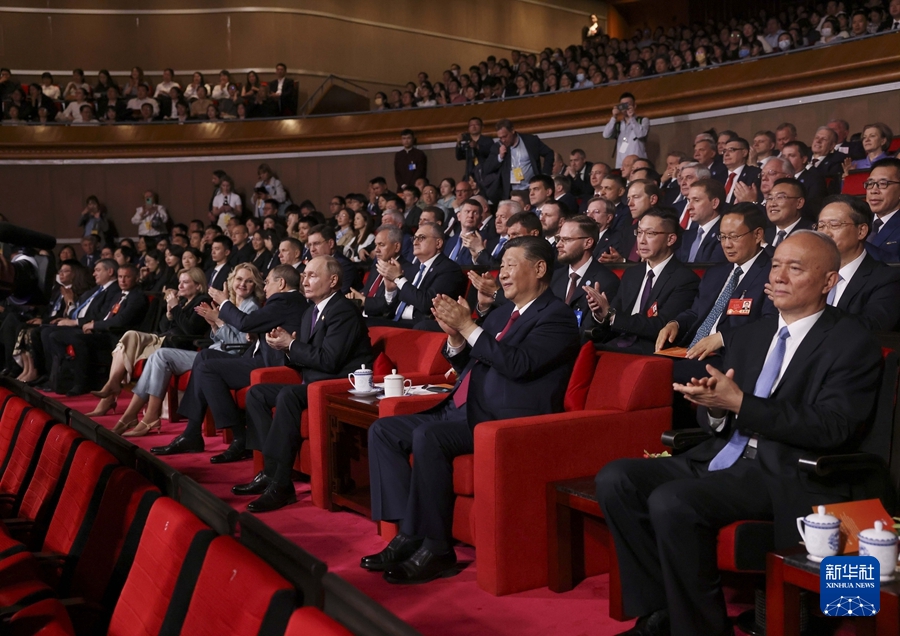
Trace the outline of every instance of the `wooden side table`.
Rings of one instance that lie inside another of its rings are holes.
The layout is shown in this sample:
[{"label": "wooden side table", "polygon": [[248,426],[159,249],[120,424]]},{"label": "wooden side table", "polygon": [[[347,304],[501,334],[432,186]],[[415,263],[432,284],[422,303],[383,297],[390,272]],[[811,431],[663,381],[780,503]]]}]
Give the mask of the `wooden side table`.
[{"label": "wooden side table", "polygon": [[547,483],[548,545],[548,588],[556,593],[572,590],[585,576],[584,530],[586,518],[601,522],[609,556],[609,616],[618,621],[630,620],[623,610],[618,564],[612,537],[603,519],[603,514],[595,498],[595,479],[591,477]]},{"label": "wooden side table", "polygon": [[[807,590],[818,595],[820,588],[819,564],[807,559],[805,549],[800,547],[778,552],[770,552],[767,556],[766,585],[766,636],[794,636],[800,634],[800,590]],[[900,582],[881,583],[879,613],[873,617],[859,617],[851,619],[857,636],[896,636],[900,631],[900,605],[897,600],[900,593]]]},{"label": "wooden side table", "polygon": [[327,481],[329,485],[330,501],[326,503],[331,511],[343,507],[371,517],[371,507],[369,483],[369,469],[367,447],[367,430],[379,416],[379,400],[375,397],[359,397],[345,392],[326,395],[326,416],[328,431],[326,438],[328,461]]}]

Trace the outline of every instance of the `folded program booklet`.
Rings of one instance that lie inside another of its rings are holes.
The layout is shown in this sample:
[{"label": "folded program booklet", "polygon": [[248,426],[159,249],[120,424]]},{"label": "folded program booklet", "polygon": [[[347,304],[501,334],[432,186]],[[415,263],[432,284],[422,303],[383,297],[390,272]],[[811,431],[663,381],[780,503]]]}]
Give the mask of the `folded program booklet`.
[{"label": "folded program booklet", "polygon": [[[885,529],[891,529],[894,523],[890,515],[884,508],[879,499],[864,500],[824,505],[826,512],[838,518],[841,522],[840,530],[844,540],[841,554],[854,553],[858,551],[858,541],[857,537],[860,531],[873,528],[876,520],[883,521]],[[812,511],[816,511],[815,505]]]}]

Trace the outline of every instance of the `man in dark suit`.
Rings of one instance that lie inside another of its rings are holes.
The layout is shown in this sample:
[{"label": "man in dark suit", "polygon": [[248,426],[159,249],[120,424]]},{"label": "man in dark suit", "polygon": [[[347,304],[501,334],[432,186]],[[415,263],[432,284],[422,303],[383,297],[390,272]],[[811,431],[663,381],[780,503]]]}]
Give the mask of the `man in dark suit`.
[{"label": "man in dark suit", "polygon": [[722,208],[735,203],[735,183],[742,183],[748,186],[756,186],[758,193],[761,175],[759,167],[747,165],[749,154],[749,143],[744,138],[735,138],[726,142],[723,157],[723,163],[728,171],[725,183],[725,197]]},{"label": "man in dark suit", "polygon": [[679,164],[678,181],[679,192],[670,206],[678,213],[679,220],[679,224],[684,230],[688,230],[693,226],[687,206],[687,199],[691,186],[697,181],[701,179],[710,179],[711,175],[710,171],[695,161],[689,161]]},{"label": "man in dark suit", "polygon": [[877,259],[889,263],[900,262],[900,215],[896,214],[900,209],[900,160],[891,158],[880,160],[874,164],[866,185],[866,201],[876,218],[873,222],[872,231],[867,241],[866,249]]},{"label": "man in dark suit", "polygon": [[273,349],[286,353],[287,365],[302,373],[303,384],[261,384],[251,387],[247,395],[247,413],[250,424],[247,435],[247,447],[264,453],[265,467],[250,483],[234,486],[233,493],[240,495],[262,495],[247,506],[250,512],[264,512],[278,509],[297,500],[291,479],[291,471],[301,443],[300,424],[302,413],[307,408],[307,388],[310,383],[325,379],[344,378],[362,365],[372,368],[373,356],[367,328],[356,306],[340,294],[342,269],[333,257],[323,256],[312,259],[303,274],[303,293],[310,305],[303,317],[299,331],[291,332],[279,327],[265,335],[267,343]]},{"label": "man in dark suit", "polygon": [[731,634],[716,558],[716,539],[719,529],[739,519],[774,519],[777,549],[797,545],[796,517],[807,514],[812,506],[850,499],[850,486],[799,474],[798,459],[808,451],[831,451],[847,447],[873,411],[881,364],[881,350],[867,329],[856,320],[826,305],[826,295],[836,281],[841,258],[832,240],[808,230],[791,236],[776,249],[770,276],[778,317],[763,318],[725,335],[725,374],[710,365],[710,377],[674,387],[699,406],[698,419],[712,437],[679,456],[657,460],[623,459],[608,463],[596,477],[597,498],[615,543],[623,587],[625,613],[641,617],[630,634]]},{"label": "man in dark suit", "polygon": [[632,226],[632,219],[626,196],[627,190],[625,181],[620,175],[614,174],[610,174],[601,181],[599,197],[600,196],[612,202],[615,207],[615,214],[611,225],[611,229],[617,232],[621,232]]},{"label": "man in dark suit", "polygon": [[228,264],[232,269],[237,265],[243,263],[251,263],[256,255],[252,245],[249,239],[249,234],[245,225],[241,224],[236,224],[231,229],[231,237],[233,244],[229,258]]},{"label": "man in dark suit", "polygon": [[481,174],[484,163],[487,159],[494,143],[492,139],[482,134],[483,128],[483,120],[479,117],[473,117],[469,120],[467,133],[461,133],[457,138],[457,144],[455,150],[456,161],[465,161],[465,168],[463,180],[467,180],[470,176],[475,175],[477,182],[481,183]]},{"label": "man in dark suit", "polygon": [[445,294],[455,298],[465,293],[466,279],[459,265],[448,258],[441,252],[443,237],[440,226],[424,223],[418,228],[414,245],[414,254],[417,260],[417,271],[413,279],[408,279],[397,259],[390,261],[379,261],[376,266],[378,272],[385,281],[387,303],[393,308],[393,315],[388,324],[399,327],[411,327],[431,317],[432,299],[439,294]]},{"label": "man in dark suit", "polygon": [[601,197],[593,197],[588,202],[585,214],[595,222],[598,228],[598,237],[593,252],[593,257],[599,261],[604,253],[608,253],[611,248],[619,250],[619,234],[611,228],[615,214],[615,205],[610,201]]},{"label": "man in dark suit", "polygon": [[666,157],[666,169],[662,175],[660,184],[662,195],[662,201],[666,206],[671,206],[678,197],[680,193],[680,185],[678,177],[681,163],[693,162],[684,152],[675,150],[669,153]]},{"label": "man in dark suit", "polygon": [[635,232],[640,220],[646,212],[658,205],[660,194],[659,188],[655,181],[640,179],[630,183],[628,187],[627,203],[629,211],[629,221],[627,225],[617,226],[614,220],[612,228],[619,232],[620,238],[620,249],[611,248],[608,252],[601,255],[601,262],[607,264],[614,263],[637,262],[641,261]]},{"label": "man in dark suit", "polygon": [[[594,187],[591,182],[591,174],[594,163],[586,161],[586,154],[584,150],[577,148],[571,151],[567,168],[564,174],[573,180],[570,191],[575,199],[583,200],[594,192]],[[576,207],[569,209],[573,214],[578,211]],[[606,175],[609,171],[609,167],[606,165]]]},{"label": "man in dark suit", "polygon": [[726,334],[738,327],[776,312],[765,292],[771,264],[770,256],[762,247],[766,218],[753,203],[738,203],[721,216],[720,237],[727,262],[709,269],[701,280],[698,294],[690,308],[680,313],[659,332],[656,342],[656,352],[671,344],[688,348],[686,359],[674,359],[673,376],[676,382],[687,382],[692,377],[704,377],[707,362],[721,368],[721,356],[708,357],[721,352]]},{"label": "man in dark suit", "polygon": [[554,268],[550,290],[573,310],[581,334],[593,328],[594,322],[585,297],[584,287],[593,287],[598,292],[606,293],[608,297],[615,297],[620,284],[619,277],[593,257],[593,250],[599,233],[597,223],[587,216],[577,215],[564,220],[560,228],[556,245],[558,263],[565,267]]},{"label": "man in dark suit", "polygon": [[286,76],[287,68],[283,62],[276,65],[276,79],[270,83],[271,89],[271,97],[278,102],[281,115],[293,116],[296,115],[297,105],[297,95],[294,80]]},{"label": "man in dark suit", "polygon": [[334,231],[329,225],[319,224],[311,228],[308,235],[307,245],[311,258],[322,256],[333,256],[341,266],[343,271],[342,284],[342,293],[346,294],[352,289],[361,289],[359,271],[355,264],[344,256],[336,247],[336,239]]},{"label": "man in dark suit", "polygon": [[721,183],[713,179],[702,179],[697,181],[689,188],[687,208],[692,222],[691,227],[682,234],[680,246],[676,252],[676,256],[682,263],[709,263],[722,262],[726,260],[719,238],[720,213],[725,197],[725,190]]},{"label": "man in dark suit", "polygon": [[[118,267],[116,274],[118,285],[109,287],[103,302],[103,314],[91,312],[78,320],[80,329],[56,329],[49,333],[49,349],[44,349],[52,357],[52,366],[56,371],[66,354],[67,347],[71,345],[75,354],[72,367],[74,383],[67,395],[72,396],[86,393],[89,389],[87,382],[91,360],[91,350],[112,352],[122,332],[139,325],[147,314],[148,302],[142,291],[137,287],[138,277],[137,267],[129,263]],[[57,323],[64,326],[69,321],[61,322]],[[104,261],[98,264],[99,268]]]},{"label": "man in dark suit", "polygon": [[611,169],[608,164],[602,162],[598,162],[591,165],[588,177],[589,179],[589,188],[582,194],[579,212],[583,214],[586,212],[588,202],[592,197],[603,196],[601,189],[603,180],[609,176]]},{"label": "man in dark suit", "polygon": [[414,131],[405,128],[401,133],[401,139],[402,149],[397,152],[394,157],[394,173],[398,191],[405,185],[414,185],[419,178],[427,178],[427,158],[424,152],[415,147],[416,142]]},{"label": "man in dark suit", "polygon": [[577,213],[579,207],[576,197],[571,193],[572,179],[566,175],[558,175],[553,177],[554,187],[554,196],[557,202],[564,208],[567,215],[573,215]]},{"label": "man in dark suit", "polygon": [[215,237],[211,245],[210,256],[213,266],[205,272],[208,284],[208,288],[212,289],[223,290],[232,268],[229,262],[231,251],[233,247],[233,243],[231,239],[224,235],[220,235]]},{"label": "man in dark suit", "polygon": [[807,220],[814,220],[821,208],[822,201],[827,194],[827,190],[824,177],[816,170],[807,167],[811,154],[810,148],[800,141],[793,141],[787,143],[782,151],[781,156],[791,162],[794,172],[794,177],[804,186],[806,193],[806,202],[803,215]]},{"label": "man in dark suit", "polygon": [[364,316],[375,319],[382,318],[391,320],[396,309],[395,302],[389,303],[386,298],[387,285],[384,277],[378,273],[377,266],[379,262],[389,262],[395,259],[400,265],[404,277],[408,280],[414,280],[419,268],[402,257],[400,251],[404,232],[395,226],[385,225],[377,229],[373,252],[375,257],[369,272],[367,281],[361,292],[353,289],[346,294],[346,298],[358,300],[363,303]]},{"label": "man in dark suit", "polygon": [[151,448],[151,452],[160,455],[203,452],[202,423],[208,407],[213,415],[217,429],[232,428],[233,441],[226,451],[210,458],[211,463],[226,463],[248,458],[250,454],[246,446],[246,427],[243,414],[239,411],[230,391],[249,386],[251,373],[256,368],[282,366],[287,362],[284,353],[269,347],[264,336],[278,326],[291,334],[300,330],[301,316],[309,304],[298,290],[301,275],[291,265],[278,265],[269,272],[265,282],[266,304],[255,312],[245,314],[229,301],[223,292],[213,289],[208,293],[220,306],[218,318],[242,332],[255,335],[257,340],[239,357],[225,352],[209,349],[204,350],[195,358],[189,383],[178,410],[188,421],[185,431],[166,446]]},{"label": "man in dark suit", "polygon": [[703,137],[696,141],[694,145],[694,160],[703,167],[710,171],[711,177],[723,184],[726,182],[728,171],[725,166],[718,157],[716,145],[713,140]]},{"label": "man in dark suit", "polygon": [[827,126],[821,126],[816,132],[811,145],[812,156],[806,168],[815,170],[826,180],[826,187],[829,194],[836,194],[840,193],[843,168],[843,162],[847,155],[833,149],[837,143],[837,134]]},{"label": "man in dark suit", "polygon": [[94,266],[101,258],[100,250],[98,248],[98,237],[92,234],[81,239],[81,246],[83,253],[80,259],[80,263],[84,266],[92,270]]},{"label": "man in dark suit", "polygon": [[471,267],[473,263],[471,254],[464,240],[471,234],[479,233],[478,228],[482,211],[482,206],[480,202],[474,199],[467,199],[462,205],[457,215],[460,231],[456,236],[446,241],[443,245],[443,253],[452,261],[462,267]]},{"label": "man in dark suit", "polygon": [[866,242],[874,217],[866,202],[847,195],[833,195],[825,199],[823,208],[819,215],[817,230],[831,237],[835,242],[841,255],[841,264],[838,281],[827,297],[828,304],[856,316],[873,332],[896,331],[900,318],[900,271],[877,260],[866,252]]},{"label": "man in dark suit", "polygon": [[805,204],[805,187],[796,179],[789,177],[777,180],[765,198],[766,207],[765,208],[770,224],[766,229],[766,243],[775,248],[792,233],[801,229],[809,229],[808,225],[802,223],[802,214]]},{"label": "man in dark suit", "polygon": [[[487,316],[481,328],[472,321],[470,306],[443,295],[435,298],[434,314],[448,338],[445,354],[460,376],[458,383],[447,399],[425,413],[379,419],[369,429],[370,476],[373,520],[400,522],[400,532],[381,553],[362,557],[361,568],[385,572],[385,579],[392,583],[422,583],[452,572],[456,564],[451,532],[453,506],[452,463],[454,456],[474,452],[473,427],[482,422],[561,411],[565,390],[579,346],[578,330],[571,310],[549,290],[552,250],[543,239],[524,237],[511,240],[504,254],[500,278],[508,301]],[[416,458],[410,469],[410,454]]]},{"label": "man in dark suit", "polygon": [[604,347],[614,351],[625,351],[648,354],[654,352],[657,335],[664,325],[691,306],[697,293],[699,282],[698,276],[674,257],[674,247],[681,229],[674,214],[668,209],[653,207],[642,216],[638,224],[636,245],[643,265],[632,267],[625,271],[617,294],[611,298],[591,288],[586,288],[588,305],[600,328],[594,330],[594,339],[604,343]]},{"label": "man in dark suit", "polygon": [[490,155],[485,162],[483,173],[487,175],[497,175],[492,189],[485,193],[490,200],[508,199],[512,189],[522,189],[534,175],[552,175],[554,151],[544,144],[537,136],[516,132],[513,123],[507,119],[502,119],[495,124],[499,143],[493,146]]},{"label": "man in dark suit", "polygon": [[490,269],[499,269],[504,249],[509,239],[508,232],[508,220],[523,210],[517,201],[505,200],[498,203],[496,212],[493,219],[495,232],[495,236],[485,241],[478,233],[469,235],[468,246],[475,267]]}]

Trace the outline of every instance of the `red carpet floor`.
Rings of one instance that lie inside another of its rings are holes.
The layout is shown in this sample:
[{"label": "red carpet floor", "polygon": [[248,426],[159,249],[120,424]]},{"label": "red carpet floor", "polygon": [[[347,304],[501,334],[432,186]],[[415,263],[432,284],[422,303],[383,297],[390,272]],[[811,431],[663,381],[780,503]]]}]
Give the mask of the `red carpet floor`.
[{"label": "red carpet floor", "polygon": [[[308,484],[297,483],[298,503],[275,512],[259,515],[266,523],[326,563],[329,568],[427,636],[460,635],[608,636],[625,630],[631,625],[608,618],[608,577],[604,575],[588,578],[569,593],[556,594],[545,588],[503,597],[496,597],[481,590],[476,583],[475,549],[465,546],[457,547],[457,555],[465,568],[459,575],[420,586],[397,586],[386,583],[379,574],[367,572],[358,567],[360,556],[381,550],[385,544],[376,533],[373,521],[351,512],[329,512],[311,505]],[[165,457],[171,465],[200,483],[242,513],[250,499],[235,496],[229,491],[232,485],[248,481],[253,477],[251,461],[222,465],[210,465],[208,457],[226,448],[219,438],[207,439],[206,453]],[[165,444],[183,430],[184,424],[172,424],[164,420],[161,433],[131,440],[142,449]],[[65,404],[82,412],[91,411],[97,399],[89,397],[61,399]],[[119,416],[108,415],[95,420],[111,429]],[[737,614],[749,605],[736,603],[729,606],[730,613]],[[123,411],[131,394],[122,392],[118,413]]]}]

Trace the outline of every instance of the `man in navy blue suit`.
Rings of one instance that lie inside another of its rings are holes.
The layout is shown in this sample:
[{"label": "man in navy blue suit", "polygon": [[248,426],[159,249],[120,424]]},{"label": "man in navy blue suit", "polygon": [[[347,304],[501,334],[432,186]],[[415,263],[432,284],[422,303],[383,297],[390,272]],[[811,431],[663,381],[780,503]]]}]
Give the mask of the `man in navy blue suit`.
[{"label": "man in navy blue suit", "polygon": [[498,143],[493,146],[489,156],[484,162],[483,171],[486,183],[492,183],[485,193],[493,201],[510,198],[511,190],[523,189],[533,175],[551,175],[555,152],[534,135],[516,132],[512,122],[507,119],[501,119],[495,125]]},{"label": "man in navy blue suit", "polygon": [[804,217],[809,220],[814,220],[821,208],[822,201],[827,194],[825,179],[818,171],[807,167],[812,154],[810,149],[805,143],[796,140],[786,143],[782,151],[781,156],[791,162],[795,178],[802,183],[806,191],[806,204],[804,208]]},{"label": "man in navy blue suit", "polygon": [[656,343],[656,352],[671,344],[689,348],[685,359],[676,359],[673,376],[677,382],[686,382],[692,377],[706,376],[705,366],[708,362],[719,368],[722,357],[708,358],[721,350],[724,345],[723,336],[735,328],[776,312],[765,292],[765,286],[768,281],[771,259],[762,247],[766,218],[753,203],[739,203],[721,217],[719,240],[727,261],[708,270],[701,280],[698,295],[689,309],[682,312],[660,330]]},{"label": "man in navy blue suit", "polygon": [[471,253],[464,243],[464,237],[472,233],[478,232],[482,211],[482,204],[474,199],[467,199],[462,205],[457,215],[460,231],[456,236],[447,240],[443,246],[443,253],[452,261],[461,267],[471,267],[473,263]]},{"label": "man in navy blue suit", "polygon": [[[378,419],[368,430],[373,520],[400,522],[400,532],[382,552],[361,558],[361,568],[382,572],[390,583],[423,583],[455,572],[456,556],[450,541],[453,508],[452,463],[455,456],[474,452],[474,427],[481,422],[560,412],[567,384],[579,347],[578,329],[572,310],[550,290],[553,256],[549,243],[537,237],[520,237],[510,241],[504,253],[500,279],[507,301],[489,314],[481,328],[471,319],[471,309],[464,301],[438,295],[434,300],[434,314],[448,338],[445,355],[460,375],[458,383],[447,399],[424,413]],[[410,454],[416,459],[410,467]]]},{"label": "man in navy blue suit", "polygon": [[691,227],[682,234],[680,246],[676,253],[677,258],[684,263],[702,263],[725,262],[725,257],[719,239],[720,212],[725,198],[725,188],[715,179],[700,179],[689,188],[687,208],[692,222]]},{"label": "man in navy blue suit", "polygon": [[724,145],[723,162],[728,171],[725,183],[725,190],[726,196],[723,202],[723,210],[726,204],[730,205],[735,202],[735,185],[740,182],[748,186],[755,185],[758,191],[761,175],[759,167],[747,165],[749,154],[749,144],[747,140],[738,137],[730,140]]},{"label": "man in navy blue suit", "polygon": [[212,412],[217,429],[231,428],[234,436],[232,444],[224,452],[210,458],[211,463],[229,463],[250,457],[246,447],[246,428],[244,419],[233,399],[231,391],[249,386],[251,372],[258,368],[286,365],[285,353],[269,347],[264,336],[277,327],[281,327],[290,334],[300,330],[302,315],[308,306],[307,299],[299,292],[300,274],[291,265],[278,265],[269,272],[265,282],[266,304],[258,310],[249,314],[242,313],[220,290],[210,289],[210,296],[220,305],[219,316],[221,320],[242,332],[257,335],[257,340],[242,356],[237,357],[229,353],[210,349],[203,350],[195,359],[190,380],[178,410],[188,421],[185,431],[166,446],[150,448],[152,453],[159,455],[203,452],[202,424],[207,408]]},{"label": "man in navy blue suit", "polygon": [[841,265],[838,281],[827,299],[828,304],[855,315],[872,331],[895,331],[900,320],[900,270],[875,259],[865,249],[873,220],[873,214],[865,202],[849,195],[833,195],[824,200],[825,205],[820,213],[816,229],[834,239],[841,255]]},{"label": "man in navy blue suit", "polygon": [[[766,205],[765,210],[771,224],[766,229],[766,243],[775,248],[792,233],[802,229],[809,229],[809,225],[803,222],[802,216],[805,204],[806,191],[804,187],[796,178],[788,177],[776,180],[765,198]],[[782,160],[777,158],[770,161]]]},{"label": "man in navy blue suit", "polygon": [[700,165],[706,168],[710,171],[712,177],[724,184],[727,178],[728,171],[722,161],[718,158],[716,143],[710,139],[704,137],[697,140],[694,145],[694,152],[693,157]]},{"label": "man in navy blue suit", "polygon": [[875,258],[889,263],[900,262],[900,217],[897,213],[900,208],[900,159],[888,158],[876,162],[865,184],[866,192],[866,200],[875,216],[872,234],[868,237],[867,249]]}]

